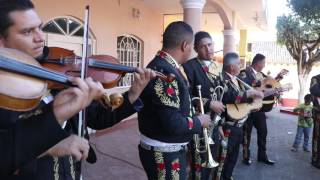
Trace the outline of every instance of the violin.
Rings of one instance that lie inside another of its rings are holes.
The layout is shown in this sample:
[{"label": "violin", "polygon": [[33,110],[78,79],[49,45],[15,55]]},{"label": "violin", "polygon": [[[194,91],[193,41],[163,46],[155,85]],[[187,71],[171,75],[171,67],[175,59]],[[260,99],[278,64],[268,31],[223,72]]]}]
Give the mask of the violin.
[{"label": "violin", "polygon": [[52,79],[58,80],[62,83],[68,84],[68,77],[64,75],[58,74],[42,68],[40,64],[32,57],[17,50],[5,48],[0,48],[0,79],[1,83],[0,90],[0,107],[5,109],[17,111],[27,111],[32,109],[38,105],[41,99],[47,91],[47,84],[44,79]]},{"label": "violin", "polygon": [[[2,84],[0,87],[0,107],[5,109],[17,111],[29,111],[36,107],[47,92],[48,86],[48,81],[64,85],[68,87],[73,86],[69,81],[69,76],[68,72],[72,72],[78,70],[70,68],[66,74],[51,69],[45,68],[36,60],[32,57],[15,49],[4,48],[0,48],[0,83]],[[104,62],[96,59],[93,59],[88,62],[93,66],[99,66],[95,68],[99,72],[108,72],[117,73],[122,75],[126,72],[136,72],[136,68]],[[94,80],[105,80],[104,87],[110,88],[116,85],[116,82],[112,82],[103,76],[107,76],[104,73],[100,79],[96,76],[93,77]],[[171,75],[167,76],[158,72],[156,75],[168,81],[173,81],[175,77]],[[72,67],[77,67],[77,64],[71,64],[68,65]],[[68,63],[62,65],[67,68]],[[116,77],[114,74],[110,77]],[[78,61],[74,61],[72,62],[78,63]],[[119,80],[121,79],[117,78],[115,79]]]},{"label": "violin", "polygon": [[[116,86],[123,76],[127,73],[132,73],[137,72],[137,68],[128,66],[120,65],[119,61],[115,58],[111,56],[107,55],[94,55],[87,58],[88,65],[87,76],[92,78],[93,80],[98,81],[102,84],[104,88],[111,88]],[[69,76],[76,77],[80,77],[81,69],[81,57],[76,56],[73,51],[66,49],[58,47],[47,47],[48,49],[43,50],[48,54],[45,58],[40,60],[41,65],[46,68],[62,73]],[[172,82],[175,78],[175,74],[170,74],[166,75],[160,72],[156,72],[156,76],[168,82]],[[57,84],[50,84],[49,82],[49,87],[57,87]]]}]

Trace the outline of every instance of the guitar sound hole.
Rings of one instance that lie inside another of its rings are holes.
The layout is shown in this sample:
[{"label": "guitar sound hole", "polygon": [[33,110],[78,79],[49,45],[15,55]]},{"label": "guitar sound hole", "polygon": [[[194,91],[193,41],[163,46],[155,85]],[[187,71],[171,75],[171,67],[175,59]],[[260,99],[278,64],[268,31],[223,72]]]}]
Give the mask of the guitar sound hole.
[{"label": "guitar sound hole", "polygon": [[268,84],[267,83],[266,88],[272,88],[272,85]]}]

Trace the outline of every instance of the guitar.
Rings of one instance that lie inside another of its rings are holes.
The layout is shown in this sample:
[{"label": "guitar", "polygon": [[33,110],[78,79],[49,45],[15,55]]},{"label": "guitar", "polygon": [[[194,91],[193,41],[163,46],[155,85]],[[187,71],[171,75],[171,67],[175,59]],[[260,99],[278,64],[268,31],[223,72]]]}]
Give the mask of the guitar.
[{"label": "guitar", "polygon": [[[253,99],[253,102],[251,103],[244,103],[232,104],[228,104],[226,105],[227,113],[229,117],[236,121],[246,118],[247,115],[251,112],[262,110],[264,105],[269,105],[270,107],[270,103],[266,100],[261,99],[257,98],[258,99]],[[288,91],[291,89],[292,89],[292,84],[288,83],[288,84],[283,85],[280,87],[263,89],[257,89],[260,90],[264,93],[264,97],[267,97],[275,94],[279,94],[283,92]],[[272,107],[274,103],[274,100],[272,100]]]},{"label": "guitar", "polygon": [[290,72],[286,69],[282,69],[277,75],[275,78],[275,80],[279,81],[278,82],[284,78],[282,77],[286,75]]},{"label": "guitar", "polygon": [[266,77],[261,80],[261,86],[255,88],[258,90],[264,92],[263,106],[260,111],[267,112],[271,111],[276,101],[278,96],[272,96],[275,95],[279,95],[281,92],[288,91],[291,89],[292,89],[292,85],[290,84],[281,85],[279,81],[281,80],[283,76],[287,74],[289,72],[286,70],[282,70],[277,76],[276,78],[273,78],[269,76]]},{"label": "guitar", "polygon": [[238,121],[243,119],[247,117],[250,112],[258,111],[262,106],[262,99],[258,98],[256,99],[254,99],[252,103],[242,103],[230,104],[226,104],[226,110],[229,117],[235,121]]}]

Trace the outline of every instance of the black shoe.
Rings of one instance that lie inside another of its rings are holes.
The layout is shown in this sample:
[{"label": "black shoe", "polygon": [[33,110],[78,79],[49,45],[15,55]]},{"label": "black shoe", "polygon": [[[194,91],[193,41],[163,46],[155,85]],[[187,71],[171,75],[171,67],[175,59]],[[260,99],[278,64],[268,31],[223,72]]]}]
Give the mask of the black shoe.
[{"label": "black shoe", "polygon": [[264,163],[268,165],[274,165],[275,163],[275,161],[270,160],[267,158],[263,158],[265,159],[258,158],[258,161]]},{"label": "black shoe", "polygon": [[245,165],[249,166],[253,163],[252,162],[250,158],[248,159],[243,159],[242,161]]}]

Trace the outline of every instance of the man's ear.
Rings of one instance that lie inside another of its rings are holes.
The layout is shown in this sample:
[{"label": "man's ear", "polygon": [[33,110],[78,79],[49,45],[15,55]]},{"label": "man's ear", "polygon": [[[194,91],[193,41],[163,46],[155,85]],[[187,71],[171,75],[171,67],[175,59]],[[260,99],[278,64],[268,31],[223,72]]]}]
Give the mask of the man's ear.
[{"label": "man's ear", "polygon": [[187,41],[183,41],[181,45],[181,51],[184,52],[187,50],[190,45]]},{"label": "man's ear", "polygon": [[233,74],[235,67],[235,65],[234,64],[230,64],[229,67],[230,72],[232,72]]}]

